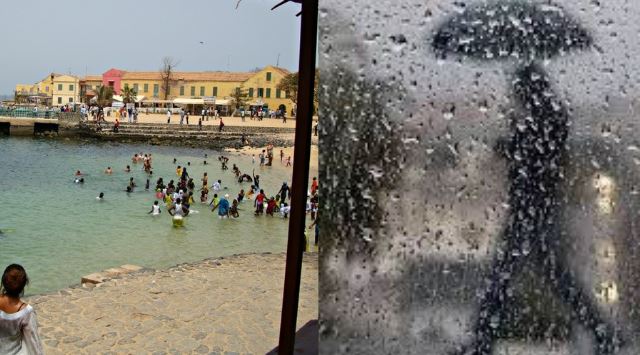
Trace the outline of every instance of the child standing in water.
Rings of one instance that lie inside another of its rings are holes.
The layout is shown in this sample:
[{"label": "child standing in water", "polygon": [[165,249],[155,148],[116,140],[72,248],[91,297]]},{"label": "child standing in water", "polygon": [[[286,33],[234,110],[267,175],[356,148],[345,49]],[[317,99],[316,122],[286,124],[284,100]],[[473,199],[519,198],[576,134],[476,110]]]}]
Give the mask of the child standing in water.
[{"label": "child standing in water", "polygon": [[234,199],[230,208],[229,209],[229,215],[234,218],[238,218],[239,217],[238,206],[238,201],[235,199]]},{"label": "child standing in water", "polygon": [[155,216],[160,214],[161,212],[159,205],[159,202],[156,200],[152,206],[152,209],[147,213],[150,214],[151,214]]}]

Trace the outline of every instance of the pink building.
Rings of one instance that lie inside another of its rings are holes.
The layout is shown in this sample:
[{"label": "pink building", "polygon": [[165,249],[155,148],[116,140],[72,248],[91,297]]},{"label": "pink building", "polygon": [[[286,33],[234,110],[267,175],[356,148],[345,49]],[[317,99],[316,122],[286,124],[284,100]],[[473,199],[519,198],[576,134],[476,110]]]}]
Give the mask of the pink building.
[{"label": "pink building", "polygon": [[121,87],[121,82],[123,74],[126,72],[118,69],[113,68],[103,73],[102,78],[102,84],[105,86],[110,86],[113,88],[116,95],[120,95]]}]

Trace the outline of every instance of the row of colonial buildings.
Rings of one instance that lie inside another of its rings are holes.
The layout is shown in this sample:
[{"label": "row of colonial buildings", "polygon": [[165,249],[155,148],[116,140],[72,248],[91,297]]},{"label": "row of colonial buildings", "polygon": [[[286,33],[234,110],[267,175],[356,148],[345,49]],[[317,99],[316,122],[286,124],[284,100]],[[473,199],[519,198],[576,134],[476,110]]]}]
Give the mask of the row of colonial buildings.
[{"label": "row of colonial buildings", "polygon": [[136,101],[142,104],[152,105],[181,104],[207,104],[228,105],[232,104],[234,92],[240,90],[247,94],[246,106],[260,106],[272,109],[283,109],[288,113],[293,107],[293,102],[289,97],[289,93],[279,90],[276,85],[289,73],[286,69],[268,66],[258,71],[250,72],[172,72],[169,89],[165,96],[162,74],[158,72],[140,72],[111,69],[100,75],[90,75],[83,77],[53,73],[34,84],[17,84],[15,91],[16,101],[36,103],[49,106],[58,106],[88,103],[96,94],[95,90],[100,86],[109,86],[113,88],[115,101],[119,100],[122,90],[127,87],[135,89],[137,96]]}]

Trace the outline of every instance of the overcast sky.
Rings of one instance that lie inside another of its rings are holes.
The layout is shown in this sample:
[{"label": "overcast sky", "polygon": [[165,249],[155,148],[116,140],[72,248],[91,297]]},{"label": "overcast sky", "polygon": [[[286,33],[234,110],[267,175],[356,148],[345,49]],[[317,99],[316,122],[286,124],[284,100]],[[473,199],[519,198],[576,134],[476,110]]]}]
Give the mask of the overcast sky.
[{"label": "overcast sky", "polygon": [[70,0],[61,1],[41,0],[2,2],[3,19],[0,23],[0,33],[2,37],[3,54],[0,58],[0,94],[12,94],[16,83],[33,83],[40,80],[51,72],[70,73],[79,75],[100,74],[113,67],[128,70],[156,71],[160,66],[162,57],[171,56],[179,60],[178,70],[187,71],[216,70],[245,71],[271,64],[275,65],[280,53],[279,66],[297,72],[299,37],[299,17],[295,17],[300,8],[300,4],[288,3],[273,11],[269,9],[280,0],[242,0],[238,9],[234,9],[238,0],[134,0],[92,1]]}]

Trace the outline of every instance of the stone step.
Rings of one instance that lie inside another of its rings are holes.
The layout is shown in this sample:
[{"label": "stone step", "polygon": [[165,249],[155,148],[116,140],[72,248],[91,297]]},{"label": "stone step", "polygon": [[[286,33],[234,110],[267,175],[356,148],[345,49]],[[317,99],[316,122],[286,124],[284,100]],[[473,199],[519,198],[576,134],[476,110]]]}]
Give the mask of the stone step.
[{"label": "stone step", "polygon": [[130,264],[126,264],[119,267],[107,269],[101,272],[94,273],[81,277],[81,284],[86,285],[86,284],[97,285],[117,276],[143,270],[143,267],[135,265]]},{"label": "stone step", "polygon": [[81,283],[83,284],[87,283],[94,284],[98,284],[103,282],[107,280],[107,276],[101,273],[92,273],[81,278]]},{"label": "stone step", "polygon": [[125,134],[149,134],[174,135],[178,136],[182,135],[193,136],[238,136],[242,133],[232,132],[207,132],[175,131],[159,131],[145,130],[141,130],[135,129],[137,130],[119,130],[118,133]]},{"label": "stone step", "polygon": [[[239,136],[243,134],[240,132],[231,132],[225,131],[221,132],[215,131],[184,131],[180,130],[172,131],[152,130],[130,129],[128,130],[119,130],[118,133],[125,134],[149,134],[172,135],[192,135],[196,136],[200,135],[205,136]],[[104,129],[98,132],[114,132],[110,129]],[[262,134],[254,134],[253,136],[267,135],[271,136],[272,134],[266,133]]]},{"label": "stone step", "polygon": [[192,139],[196,138],[201,139],[235,140],[239,141],[240,137],[236,136],[228,135],[187,135],[165,134],[140,133],[132,134],[128,134],[109,132],[98,132],[97,134],[101,136],[109,136],[127,138],[145,138],[149,139],[153,138],[157,138],[164,139],[162,138],[181,139],[183,138],[188,139]]},{"label": "stone step", "polygon": [[[136,128],[166,130],[174,130],[178,129],[183,130],[199,131],[200,130],[197,125],[160,124],[152,123],[140,123],[138,124],[121,124],[120,129]],[[225,125],[225,130],[232,131],[244,131],[242,130],[251,131],[270,132],[287,133],[291,133],[295,132],[295,128],[281,127],[259,127],[237,126]],[[201,131],[218,131],[218,125],[203,125]],[[90,127],[94,127],[97,125],[91,121],[86,124]],[[103,127],[112,127],[114,123],[103,124]]]}]

